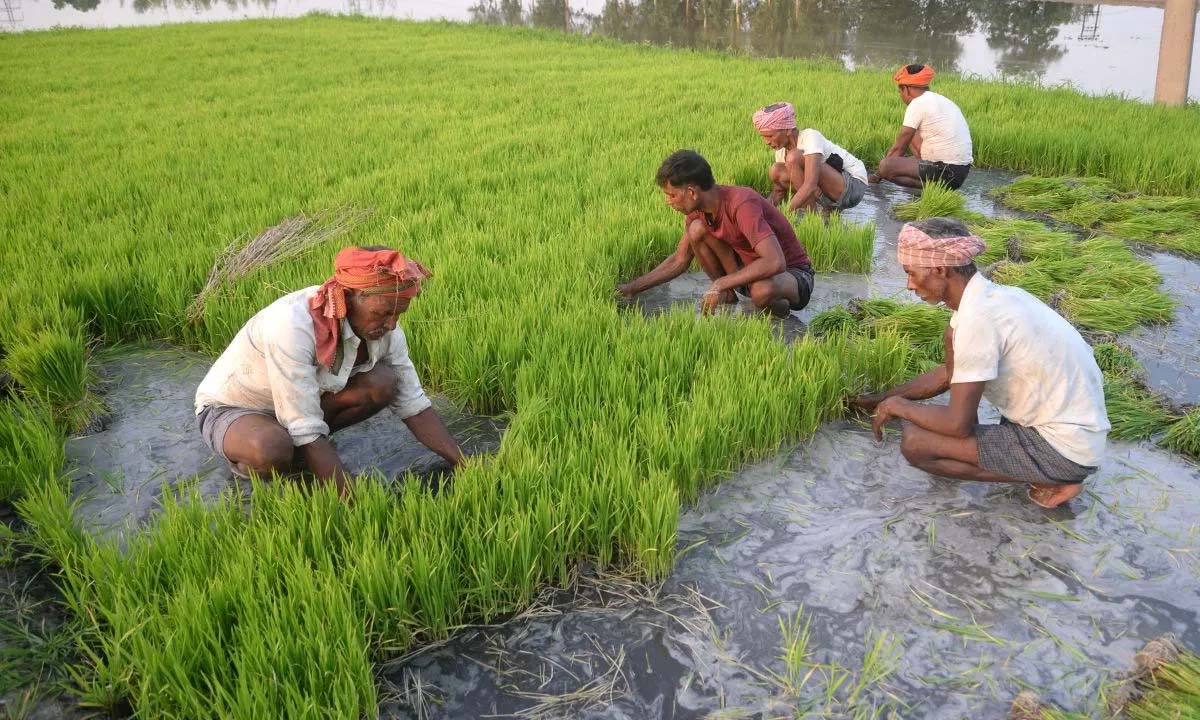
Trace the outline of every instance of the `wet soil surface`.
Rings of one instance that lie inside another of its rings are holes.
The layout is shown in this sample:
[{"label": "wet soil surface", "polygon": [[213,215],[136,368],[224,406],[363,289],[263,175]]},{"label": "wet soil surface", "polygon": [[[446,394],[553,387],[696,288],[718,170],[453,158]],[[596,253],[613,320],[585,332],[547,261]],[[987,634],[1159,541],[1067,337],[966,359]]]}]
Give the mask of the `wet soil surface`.
[{"label": "wet soil surface", "polygon": [[76,636],[72,633],[69,617],[49,570],[18,541],[22,525],[12,506],[0,505],[0,718],[20,718],[28,720],[62,720],[88,717],[92,714],[80,708],[76,697],[67,690],[70,680],[66,670],[68,663],[78,662]]},{"label": "wet soil surface", "polygon": [[[678,547],[683,555],[661,589],[626,588],[624,600],[584,598],[576,610],[549,609],[496,629],[472,631],[385,671],[383,717],[463,718],[488,716],[631,718],[775,717],[818,703],[836,717],[862,709],[892,707],[900,717],[1001,718],[1014,695],[1027,686],[1071,710],[1092,708],[1098,687],[1152,636],[1173,631],[1187,646],[1200,647],[1200,541],[1194,515],[1200,496],[1200,471],[1180,458],[1146,447],[1115,442],[1084,495],[1064,508],[1046,512],[1028,502],[1021,487],[942,481],[905,464],[894,435],[878,446],[865,429],[841,423],[825,427],[814,438],[768,462],[747,467],[682,513]],[[780,622],[802,609],[812,622],[808,662],[820,665],[797,695],[786,689]],[[893,671],[874,683],[864,671],[864,648],[882,636],[897,641]],[[822,701],[831,676],[846,678],[830,704]],[[849,702],[850,692],[861,683],[857,706]]]},{"label": "wet soil surface", "polygon": [[[160,506],[161,494],[193,487],[207,500],[216,500],[225,490],[249,492],[249,484],[233,477],[226,462],[214,455],[201,439],[194,413],[194,393],[212,362],[208,357],[167,348],[126,348],[108,352],[101,363],[108,414],[103,431],[67,440],[68,467],[72,469],[76,516],[92,531],[120,536],[149,520]],[[444,460],[418,443],[390,408],[367,421],[332,435],[346,468],[355,473],[374,469],[391,478],[409,471],[436,481],[445,467]],[[491,419],[462,412],[443,398],[433,397],[434,405],[467,454],[490,452],[499,446],[500,429]]]}]

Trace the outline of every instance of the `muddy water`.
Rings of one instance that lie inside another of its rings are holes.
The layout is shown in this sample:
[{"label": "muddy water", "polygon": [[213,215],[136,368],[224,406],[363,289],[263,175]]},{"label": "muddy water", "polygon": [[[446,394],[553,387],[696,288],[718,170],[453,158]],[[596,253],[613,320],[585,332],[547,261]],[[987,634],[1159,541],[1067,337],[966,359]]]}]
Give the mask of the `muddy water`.
[{"label": "muddy water", "polygon": [[1200,404],[1200,347],[1196,346],[1200,334],[1200,309],[1195,300],[1200,292],[1200,263],[1164,253],[1152,253],[1149,258],[1164,278],[1163,289],[1178,301],[1174,321],[1167,326],[1139,327],[1126,338],[1138,359],[1146,369],[1148,385],[1175,402],[1190,405]]},{"label": "muddy water", "polygon": [[[125,348],[106,352],[100,363],[109,415],[101,432],[68,440],[66,448],[74,479],[72,488],[79,520],[92,531],[121,537],[152,517],[159,507],[162,494],[193,487],[207,500],[216,500],[225,490],[249,491],[249,485],[232,477],[227,463],[213,455],[200,438],[193,410],[194,392],[211,364],[211,359],[174,349]],[[418,475],[437,475],[444,461],[418,443],[389,408],[369,420],[332,435],[344,464],[354,473],[373,469],[393,478],[410,469]],[[434,404],[468,455],[498,448],[500,430],[492,420],[460,411],[443,398],[434,398]]]},{"label": "muddy water", "polygon": [[[731,51],[771,57],[820,57],[847,67],[892,67],[915,61],[931,62],[940,71],[954,71],[973,76],[1032,80],[1050,86],[1066,84],[1092,94],[1116,93],[1145,100],[1152,99],[1163,12],[1160,7],[1131,7],[1155,2],[1114,3],[960,0],[844,0],[834,3],[815,0],[790,0],[786,2],[661,2],[657,0],[375,0],[23,0],[0,0],[0,31],[45,29],[60,26],[104,27],[297,16],[317,12],[424,20],[440,18],[493,24],[528,25],[603,35],[630,42]],[[1192,61],[1190,98],[1200,100],[1200,35]]]},{"label": "muddy water", "polygon": [[[904,464],[894,436],[879,446],[862,428],[828,425],[809,441],[768,462],[746,468],[682,513],[678,547],[684,553],[656,598],[583,602],[581,608],[513,622],[504,628],[467,632],[453,642],[387,669],[382,717],[415,717],[422,697],[427,718],[458,718],[548,711],[547,717],[660,718],[742,717],[773,717],[820,700],[830,666],[845,667],[852,687],[862,676],[864,645],[884,632],[899,642],[894,674],[867,688],[860,705],[893,706],[899,717],[1000,718],[1014,695],[1028,685],[1065,708],[1090,709],[1098,684],[1154,635],[1171,631],[1193,647],[1200,646],[1200,544],[1194,510],[1200,498],[1200,472],[1178,458],[1148,448],[1116,443],[1084,496],[1065,509],[1043,512],[1024,499],[1022,488],[937,480]],[[796,698],[770,678],[782,673],[780,620],[802,608],[812,618],[811,661],[823,665]],[[832,707],[833,717],[849,711],[844,688]],[[608,682],[616,679],[611,692],[586,692]]]}]

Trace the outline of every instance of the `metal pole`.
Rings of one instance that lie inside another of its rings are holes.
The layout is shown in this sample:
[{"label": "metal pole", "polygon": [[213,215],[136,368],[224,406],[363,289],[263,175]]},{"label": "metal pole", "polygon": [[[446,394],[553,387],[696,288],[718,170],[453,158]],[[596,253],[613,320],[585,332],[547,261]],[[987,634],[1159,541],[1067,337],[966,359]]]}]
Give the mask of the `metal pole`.
[{"label": "metal pole", "polygon": [[1166,0],[1155,89],[1155,102],[1170,105],[1181,105],[1186,104],[1196,21],[1197,0]]}]

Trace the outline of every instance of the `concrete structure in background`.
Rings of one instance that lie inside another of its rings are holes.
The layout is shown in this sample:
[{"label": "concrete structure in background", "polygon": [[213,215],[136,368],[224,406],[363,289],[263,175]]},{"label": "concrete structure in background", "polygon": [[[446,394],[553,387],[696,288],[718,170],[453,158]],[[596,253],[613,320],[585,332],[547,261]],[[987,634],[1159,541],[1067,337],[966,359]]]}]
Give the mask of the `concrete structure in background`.
[{"label": "concrete structure in background", "polygon": [[1170,105],[1184,105],[1187,101],[1188,87],[1196,21],[1197,0],[1167,0],[1164,14],[1154,98],[1155,102]]}]

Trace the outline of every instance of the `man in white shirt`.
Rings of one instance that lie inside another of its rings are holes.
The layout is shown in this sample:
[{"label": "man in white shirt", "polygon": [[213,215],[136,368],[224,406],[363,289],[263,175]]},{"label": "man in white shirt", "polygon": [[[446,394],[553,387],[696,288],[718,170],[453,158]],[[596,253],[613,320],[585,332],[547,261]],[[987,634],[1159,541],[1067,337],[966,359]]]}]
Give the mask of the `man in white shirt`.
[{"label": "man in white shirt", "polygon": [[775,103],[753,113],[752,122],[768,146],[775,150],[775,162],[769,170],[773,188],[769,201],[777,207],[790,189],[795,190],[787,210],[798,213],[817,209],[827,218],[831,211],[840,211],[857,205],[862,199],[866,190],[868,175],[865,165],[848,151],[830,141],[820,132],[811,128],[798,130],[794,108],[790,103]]},{"label": "man in white shirt", "polygon": [[[877,438],[882,439],[882,425],[890,419],[903,419],[901,451],[911,464],[931,474],[958,479],[1030,484],[1029,497],[1041,507],[1057,507],[1082,492],[1082,480],[1096,470],[1103,456],[1110,425],[1107,418],[1102,377],[1091,349],[1075,328],[1046,305],[1022,289],[994,284],[977,272],[972,259],[986,247],[958,219],[930,218],[905,225],[899,236],[898,257],[908,277],[908,287],[929,304],[943,303],[954,311],[945,335],[945,364],[885,393],[855,398],[853,404],[874,413],[873,427]],[[978,424],[977,411],[982,396],[1001,412],[1001,424]],[[950,390],[950,405],[928,405],[912,401],[934,397]]]},{"label": "man in white shirt", "polygon": [[[973,152],[970,131],[962,112],[955,103],[928,88],[935,72],[927,65],[914,64],[901,67],[893,76],[902,100],[907,106],[901,130],[895,142],[881,161],[872,182],[884,179],[903,186],[919,188],[926,182],[939,181],[954,189],[960,187],[966,179],[973,161]],[[914,153],[911,157],[905,156],[909,149]]]},{"label": "man in white shirt", "polygon": [[404,332],[397,327],[398,317],[419,293],[421,280],[429,276],[427,269],[392,249],[350,247],[337,253],[333,276],[326,283],[283,296],[250,319],[205,376],[196,393],[195,408],[202,437],[212,450],[229,462],[236,475],[286,473],[300,460],[321,480],[333,482],[341,495],[349,492],[349,476],[328,436],[333,432],[362,421],[391,404],[418,441],[456,466],[464,460],[461,451],[424,392],[408,354]]}]

